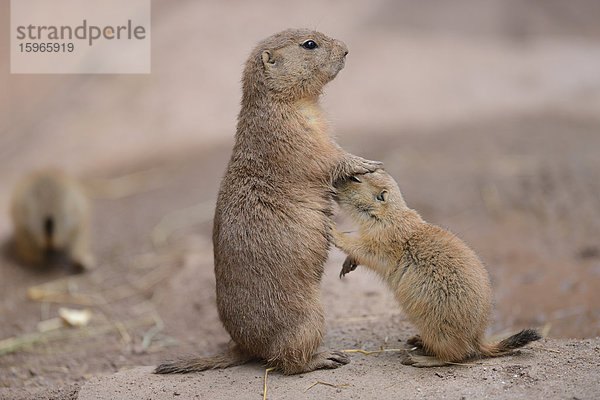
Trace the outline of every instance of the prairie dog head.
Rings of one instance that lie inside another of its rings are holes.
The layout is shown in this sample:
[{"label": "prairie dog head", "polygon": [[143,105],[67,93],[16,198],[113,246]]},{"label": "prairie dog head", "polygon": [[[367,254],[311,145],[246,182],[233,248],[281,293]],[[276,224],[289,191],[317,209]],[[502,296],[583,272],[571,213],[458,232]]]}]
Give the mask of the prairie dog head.
[{"label": "prairie dog head", "polygon": [[391,211],[406,207],[406,205],[396,182],[388,173],[380,169],[372,173],[353,176],[336,184],[337,193],[335,198],[340,205],[351,217],[359,222],[371,222],[384,219]]},{"label": "prairie dog head", "polygon": [[267,90],[280,100],[293,101],[318,96],[321,92],[325,84],[332,80],[345,65],[345,57],[348,52],[346,45],[342,42],[315,31],[304,29],[291,29],[276,34],[264,40],[256,47],[247,63],[244,75],[244,90],[245,94],[255,93],[258,88],[256,84],[262,82]]}]

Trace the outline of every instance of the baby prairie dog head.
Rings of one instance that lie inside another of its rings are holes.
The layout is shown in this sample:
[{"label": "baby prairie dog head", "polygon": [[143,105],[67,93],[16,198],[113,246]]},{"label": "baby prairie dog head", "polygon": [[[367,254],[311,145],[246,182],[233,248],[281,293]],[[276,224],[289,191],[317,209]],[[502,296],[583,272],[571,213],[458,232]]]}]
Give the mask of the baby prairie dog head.
[{"label": "baby prairie dog head", "polygon": [[361,175],[353,176],[336,184],[336,200],[345,211],[352,217],[359,222],[375,221],[388,219],[388,216],[395,211],[405,209],[406,205],[396,182],[388,173],[381,169],[374,172]]},{"label": "baby prairie dog head", "polygon": [[243,79],[244,97],[268,94],[283,101],[294,101],[319,96],[325,84],[332,80],[345,65],[345,57],[348,53],[346,45],[340,41],[329,37],[319,32],[306,29],[289,29],[276,34],[260,42],[253,51],[246,65]]}]

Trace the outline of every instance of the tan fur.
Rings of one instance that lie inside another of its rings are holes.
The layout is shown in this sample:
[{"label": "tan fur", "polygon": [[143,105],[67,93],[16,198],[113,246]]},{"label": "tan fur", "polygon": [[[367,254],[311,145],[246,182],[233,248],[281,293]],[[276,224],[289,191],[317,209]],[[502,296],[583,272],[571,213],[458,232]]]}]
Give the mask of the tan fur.
[{"label": "tan fur", "polygon": [[540,337],[536,331],[525,330],[496,345],[487,344],[484,337],[488,322],[492,299],[491,288],[487,272],[476,254],[455,235],[437,226],[424,222],[417,212],[407,207],[396,183],[386,172],[379,170],[356,178],[361,181],[345,180],[338,185],[338,203],[360,226],[360,238],[354,238],[343,235],[332,225],[334,244],[349,255],[343,266],[342,276],[361,263],[379,274],[390,287],[409,318],[421,332],[420,337],[412,338],[409,342],[422,348],[426,354],[434,357],[409,356],[407,363],[417,366],[434,366],[443,365],[447,362],[458,362],[474,356],[499,356]]},{"label": "tan fur", "polygon": [[[380,164],[346,153],[329,136],[327,122],[318,102],[323,86],[337,75],[345,64],[346,46],[341,42],[311,30],[287,30],[267,38],[253,50],[244,70],[242,107],[239,114],[235,146],[218,195],[213,234],[217,303],[220,318],[236,345],[226,353],[232,365],[254,358],[266,360],[286,374],[306,372],[319,368],[335,368],[350,361],[342,353],[328,350],[317,353],[324,333],[324,318],[321,304],[320,283],[330,243],[328,224],[331,208],[332,182],[351,175],[375,170]],[[196,358],[196,364],[177,361],[164,363],[157,368],[158,373],[196,371],[214,367],[214,362]],[[318,48],[310,50],[301,46],[307,39],[318,43]]]},{"label": "tan fur", "polygon": [[94,259],[89,249],[89,202],[78,182],[63,172],[52,169],[48,169],[30,173],[17,186],[13,194],[11,208],[11,214],[14,227],[14,238],[16,254],[24,263],[39,264],[49,261],[48,256],[54,252],[63,252],[77,268],[82,269],[93,267]]}]

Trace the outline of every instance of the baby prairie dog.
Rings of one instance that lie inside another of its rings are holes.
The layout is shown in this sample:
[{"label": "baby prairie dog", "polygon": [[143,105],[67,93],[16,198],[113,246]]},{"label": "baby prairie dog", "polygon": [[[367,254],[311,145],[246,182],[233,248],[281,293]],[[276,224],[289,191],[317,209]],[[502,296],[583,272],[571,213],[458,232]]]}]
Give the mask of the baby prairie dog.
[{"label": "baby prairie dog", "polygon": [[48,169],[31,173],[19,182],[13,194],[11,208],[11,214],[14,227],[14,238],[16,254],[22,261],[32,264],[40,264],[50,262],[54,254],[61,253],[67,256],[74,267],[80,271],[92,267],[95,262],[90,252],[88,239],[89,231],[89,206],[88,201],[77,181],[59,170]]},{"label": "baby prairie dog", "polygon": [[484,337],[491,309],[492,293],[487,272],[477,255],[455,235],[437,226],[425,222],[417,212],[407,207],[394,179],[384,171],[379,170],[360,176],[353,177],[339,183],[337,197],[338,204],[360,225],[360,238],[347,237],[332,226],[332,234],[335,245],[348,254],[340,275],[344,275],[360,265],[364,265],[379,274],[392,290],[410,320],[420,330],[420,335],[409,339],[408,343],[420,347],[425,355],[410,354],[403,363],[419,367],[443,366],[448,362],[460,362],[473,357],[493,357],[502,355],[541,338],[537,331],[526,329],[496,344],[489,344]]}]

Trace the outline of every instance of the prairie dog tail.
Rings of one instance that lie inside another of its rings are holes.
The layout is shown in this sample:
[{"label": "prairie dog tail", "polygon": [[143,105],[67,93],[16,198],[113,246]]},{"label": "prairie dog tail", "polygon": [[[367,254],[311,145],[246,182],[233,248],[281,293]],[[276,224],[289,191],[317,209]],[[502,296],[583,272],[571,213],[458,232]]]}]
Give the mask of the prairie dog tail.
[{"label": "prairie dog tail", "polygon": [[45,217],[44,222],[43,230],[45,235],[46,245],[48,248],[52,248],[54,246],[53,239],[55,228],[55,219],[51,216],[49,215]]},{"label": "prairie dog tail", "polygon": [[225,368],[243,364],[254,358],[241,351],[237,346],[236,346],[214,356],[202,358],[189,358],[170,361],[166,361],[157,366],[153,373],[159,374],[182,373],[198,372],[210,369],[214,369]]},{"label": "prairie dog tail", "polygon": [[523,346],[531,342],[541,339],[542,337],[538,331],[534,329],[525,329],[507,338],[496,344],[483,344],[479,347],[482,354],[488,357],[497,357],[506,354],[515,349]]}]

